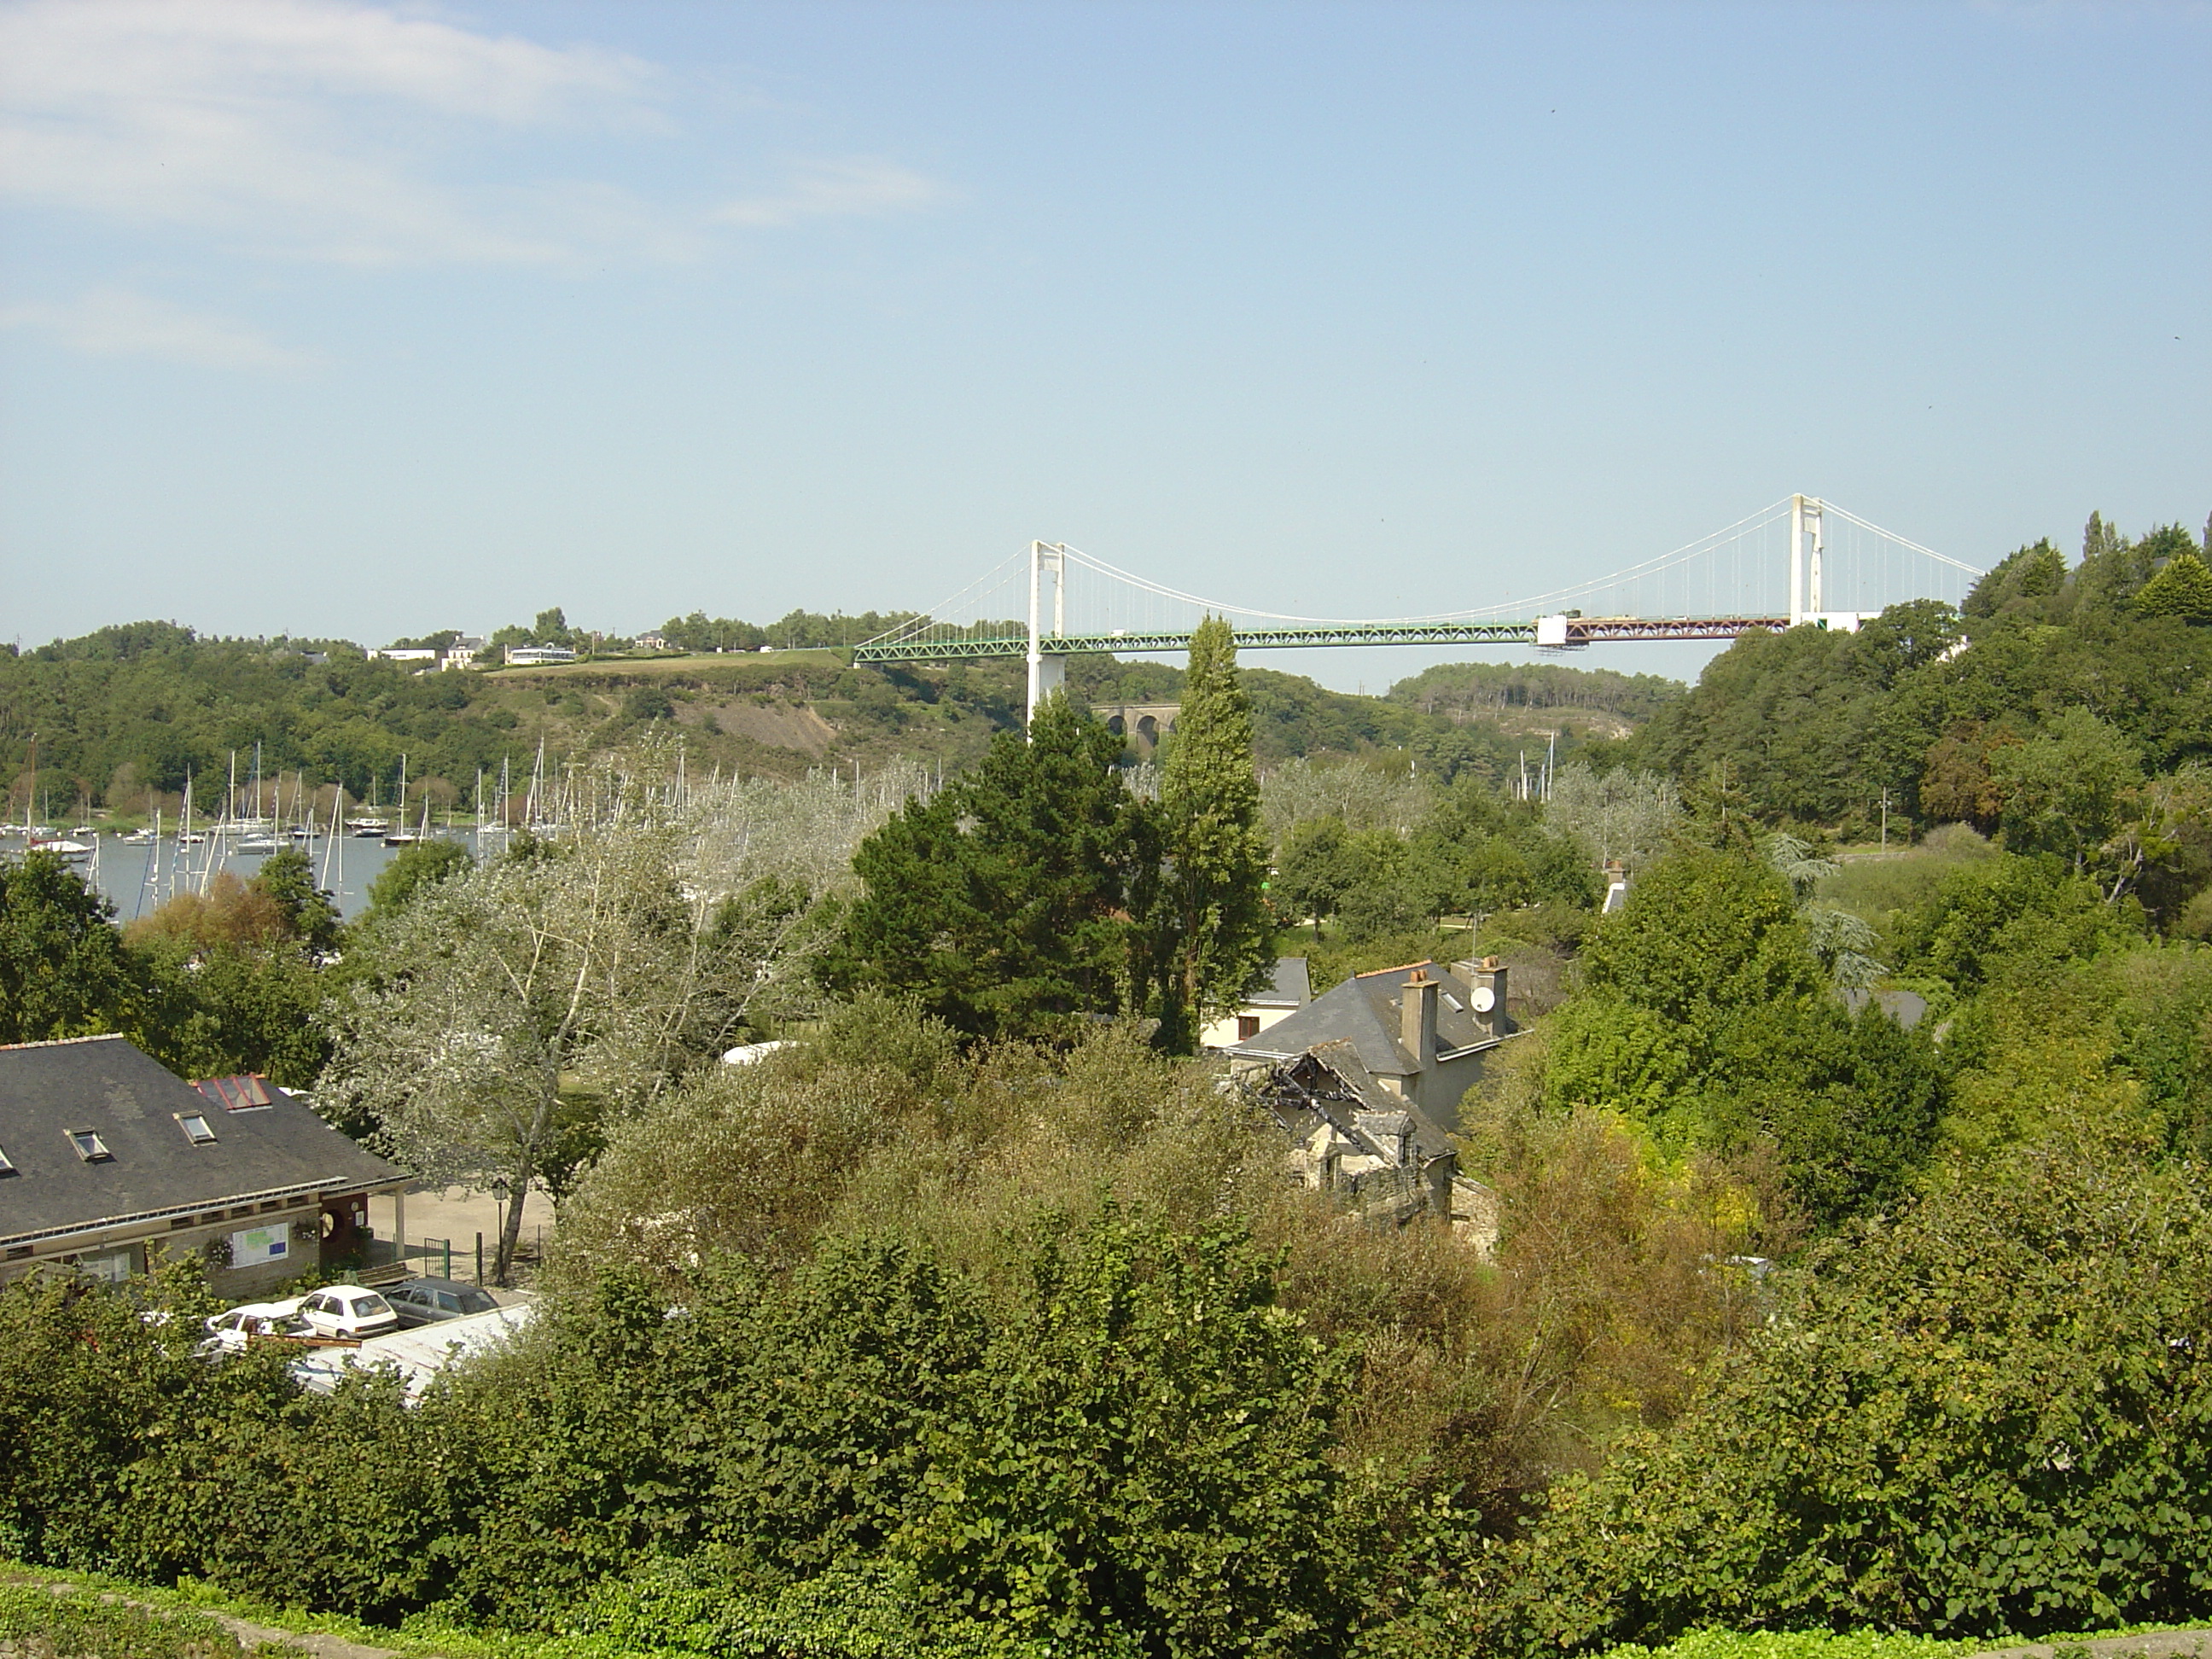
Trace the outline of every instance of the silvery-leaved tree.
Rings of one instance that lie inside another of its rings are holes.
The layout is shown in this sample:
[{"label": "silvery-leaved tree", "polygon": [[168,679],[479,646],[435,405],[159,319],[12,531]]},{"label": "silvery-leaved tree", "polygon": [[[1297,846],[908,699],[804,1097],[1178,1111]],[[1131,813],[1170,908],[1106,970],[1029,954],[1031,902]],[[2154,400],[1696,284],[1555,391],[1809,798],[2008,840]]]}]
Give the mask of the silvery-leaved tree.
[{"label": "silvery-leaved tree", "polygon": [[[373,1139],[405,1165],[432,1180],[514,1194],[561,1182],[598,1142],[600,1125],[640,1110],[690,1071],[709,1064],[767,1004],[785,1007],[804,985],[822,905],[844,879],[852,843],[881,817],[888,785],[872,792],[824,777],[787,787],[756,781],[690,787],[681,794],[617,789],[606,813],[550,841],[528,842],[428,888],[360,941],[366,971],[333,1018],[337,1047],[318,1093],[325,1113],[378,1125]],[[496,1245],[497,1277],[505,1283],[519,1238],[521,1203],[513,1202]]]}]

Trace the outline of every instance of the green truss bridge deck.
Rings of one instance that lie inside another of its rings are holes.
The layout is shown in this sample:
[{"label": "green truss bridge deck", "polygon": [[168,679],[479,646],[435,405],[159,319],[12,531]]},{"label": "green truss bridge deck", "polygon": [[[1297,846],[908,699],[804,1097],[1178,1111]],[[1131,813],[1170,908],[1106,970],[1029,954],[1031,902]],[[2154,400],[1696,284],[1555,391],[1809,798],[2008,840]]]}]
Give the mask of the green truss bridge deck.
[{"label": "green truss bridge deck", "polygon": [[[1237,629],[1236,643],[1247,649],[1394,645],[1531,645],[1539,643],[1538,625],[1534,619],[1513,621],[1374,623]],[[1565,617],[1564,645],[1570,649],[1600,641],[1729,640],[1752,632],[1783,632],[1791,624],[1786,617]],[[854,649],[854,662],[935,661],[1026,656],[1030,643],[1025,633],[980,638],[872,641]],[[1048,658],[1087,653],[1139,653],[1188,651],[1190,632],[1042,635],[1036,642],[1040,654]]]}]

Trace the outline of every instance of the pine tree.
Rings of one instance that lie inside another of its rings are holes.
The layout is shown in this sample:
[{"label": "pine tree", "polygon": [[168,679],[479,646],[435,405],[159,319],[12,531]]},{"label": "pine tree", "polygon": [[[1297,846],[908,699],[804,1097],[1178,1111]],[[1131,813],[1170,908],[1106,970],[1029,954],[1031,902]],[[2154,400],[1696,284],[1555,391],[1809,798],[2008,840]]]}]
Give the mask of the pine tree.
[{"label": "pine tree", "polygon": [[2135,608],[2144,615],[2177,616],[2191,622],[2212,620],[2212,568],[2193,552],[2177,553],[2135,596]]},{"label": "pine tree", "polygon": [[1236,668],[1234,636],[1225,619],[1207,618],[1194,634],[1181,704],[1163,777],[1162,828],[1169,862],[1161,883],[1158,934],[1163,1047],[1188,1053],[1204,1014],[1232,1006],[1270,963],[1272,935],[1266,901],[1267,847],[1260,826],[1260,793],[1253,763],[1251,708]]},{"label": "pine tree", "polygon": [[1158,856],[1147,808],[1125,788],[1114,769],[1121,741],[1060,692],[1042,702],[1027,734],[1001,733],[978,769],[928,801],[915,800],[859,849],[854,865],[866,890],[854,906],[828,975],[840,989],[873,988],[911,999],[959,1031],[984,1038],[1066,1036],[1092,1016],[1123,1013],[1133,1006],[1132,903]]}]

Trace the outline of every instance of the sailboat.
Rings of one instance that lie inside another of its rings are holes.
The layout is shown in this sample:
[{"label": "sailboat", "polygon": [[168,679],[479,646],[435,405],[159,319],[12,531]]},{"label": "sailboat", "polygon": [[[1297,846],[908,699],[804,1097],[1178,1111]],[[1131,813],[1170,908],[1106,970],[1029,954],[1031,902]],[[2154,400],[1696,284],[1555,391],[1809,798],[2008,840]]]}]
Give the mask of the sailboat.
[{"label": "sailboat", "polygon": [[[421,836],[409,830],[406,821],[407,757],[404,753],[401,758],[399,800],[394,826],[382,837],[386,847],[403,847],[415,844],[422,839]],[[427,826],[427,802],[426,799],[425,820]]]},{"label": "sailboat", "polygon": [[370,791],[368,811],[365,815],[346,819],[348,832],[359,838],[380,838],[392,829],[391,821],[378,815],[375,799],[377,779],[373,772],[370,778]]}]

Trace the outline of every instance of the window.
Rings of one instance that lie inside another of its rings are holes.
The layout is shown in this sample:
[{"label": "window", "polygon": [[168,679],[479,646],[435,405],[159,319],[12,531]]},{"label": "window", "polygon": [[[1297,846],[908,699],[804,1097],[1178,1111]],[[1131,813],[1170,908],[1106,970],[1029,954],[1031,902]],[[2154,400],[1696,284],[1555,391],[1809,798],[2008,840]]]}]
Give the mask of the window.
[{"label": "window", "polygon": [[1248,1040],[1260,1034],[1260,1020],[1257,1015],[1238,1015],[1237,1019],[1237,1035],[1239,1041]]},{"label": "window", "polygon": [[257,1075],[244,1075],[201,1080],[194,1085],[204,1096],[228,1111],[251,1110],[266,1108],[273,1104],[273,1098],[262,1079]]},{"label": "window", "polygon": [[207,1116],[192,1111],[173,1115],[192,1144],[197,1145],[212,1144],[217,1139]]},{"label": "window", "polygon": [[171,1231],[186,1229],[193,1225],[195,1218],[188,1215],[171,1218],[169,1224]]},{"label": "window", "polygon": [[16,1167],[8,1157],[3,1147],[0,1147],[0,1178],[18,1173]]},{"label": "window", "polygon": [[65,1132],[74,1148],[82,1160],[89,1163],[112,1160],[112,1155],[97,1133],[88,1128]]}]

